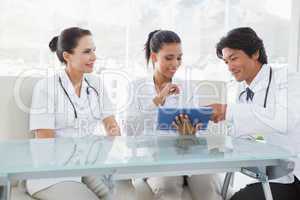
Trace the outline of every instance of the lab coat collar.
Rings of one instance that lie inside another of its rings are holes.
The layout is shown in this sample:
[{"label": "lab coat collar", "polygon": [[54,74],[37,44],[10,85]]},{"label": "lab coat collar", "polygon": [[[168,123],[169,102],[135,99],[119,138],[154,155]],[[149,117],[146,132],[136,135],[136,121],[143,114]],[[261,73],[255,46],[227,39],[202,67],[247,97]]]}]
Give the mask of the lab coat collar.
[{"label": "lab coat collar", "polygon": [[[154,91],[156,91],[155,86],[154,79],[153,78],[153,74],[152,76],[148,76],[146,79],[147,83],[148,84],[153,86]],[[177,84],[182,82],[182,80],[176,77],[173,77],[172,79],[172,83]]]},{"label": "lab coat collar", "polygon": [[264,64],[253,80],[250,84],[249,86],[246,82],[247,81],[243,81],[244,88],[245,88],[249,87],[254,93],[262,89],[266,89],[264,88],[267,87],[267,84],[269,80],[270,66],[266,64]]},{"label": "lab coat collar", "polygon": [[85,99],[87,94],[86,93],[86,89],[88,86],[85,80],[84,80],[86,77],[85,73],[83,76],[82,84],[81,86],[80,97],[78,97],[75,91],[75,89],[69,77],[65,71],[66,70],[63,70],[59,73],[62,81],[62,83],[68,94],[72,100],[72,101],[76,101],[80,99],[84,100]]}]

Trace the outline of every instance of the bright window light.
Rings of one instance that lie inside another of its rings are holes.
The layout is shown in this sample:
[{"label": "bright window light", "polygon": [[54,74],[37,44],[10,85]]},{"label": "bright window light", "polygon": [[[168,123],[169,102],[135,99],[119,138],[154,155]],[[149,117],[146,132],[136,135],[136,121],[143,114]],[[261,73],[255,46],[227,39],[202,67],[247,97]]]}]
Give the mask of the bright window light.
[{"label": "bright window light", "polygon": [[267,0],[266,7],[268,13],[273,14],[285,19],[290,19],[291,15],[291,0]]}]

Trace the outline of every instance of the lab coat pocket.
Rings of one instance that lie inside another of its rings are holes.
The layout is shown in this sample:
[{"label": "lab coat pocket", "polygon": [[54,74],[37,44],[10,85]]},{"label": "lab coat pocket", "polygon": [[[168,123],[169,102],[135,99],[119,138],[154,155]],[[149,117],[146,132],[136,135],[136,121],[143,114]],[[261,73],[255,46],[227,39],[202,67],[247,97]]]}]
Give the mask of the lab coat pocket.
[{"label": "lab coat pocket", "polygon": [[55,113],[55,125],[56,129],[58,129],[70,127],[75,127],[75,117],[73,112],[69,111],[65,113],[63,111],[62,113],[60,112]]},{"label": "lab coat pocket", "polygon": [[99,99],[97,97],[93,97],[93,98],[88,99],[87,105],[91,116],[93,119],[97,119],[100,120],[102,115],[102,112],[101,111]]}]

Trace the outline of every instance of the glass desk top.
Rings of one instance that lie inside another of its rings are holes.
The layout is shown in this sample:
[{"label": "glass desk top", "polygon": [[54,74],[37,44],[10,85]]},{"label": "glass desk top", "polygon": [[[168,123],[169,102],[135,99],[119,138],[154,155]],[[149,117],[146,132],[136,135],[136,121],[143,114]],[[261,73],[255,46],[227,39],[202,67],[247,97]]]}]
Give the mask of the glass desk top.
[{"label": "glass desk top", "polygon": [[215,141],[206,136],[191,137],[175,136],[162,136],[102,137],[90,136],[83,138],[67,138],[45,139],[16,140],[0,141],[0,174],[9,174],[25,172],[66,170],[69,169],[89,169],[94,168],[101,169],[107,169],[117,167],[144,166],[147,167],[156,166],[205,163],[213,166],[219,163],[267,160],[276,160],[289,159],[294,156],[283,148],[269,144],[241,139],[236,139],[232,138],[232,144],[233,148],[221,153],[215,149],[209,150],[208,146]]}]

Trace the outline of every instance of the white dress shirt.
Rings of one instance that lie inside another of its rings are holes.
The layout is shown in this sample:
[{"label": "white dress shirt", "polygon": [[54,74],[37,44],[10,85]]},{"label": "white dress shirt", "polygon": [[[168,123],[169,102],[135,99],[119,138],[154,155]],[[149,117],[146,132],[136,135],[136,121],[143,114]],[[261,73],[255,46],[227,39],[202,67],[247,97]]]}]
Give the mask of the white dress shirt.
[{"label": "white dress shirt", "polygon": [[[268,93],[266,107],[264,107],[265,96],[269,80],[269,75],[271,68],[270,66],[265,64],[258,73],[249,86],[245,81],[244,81],[239,84],[239,89],[236,104],[228,105],[227,109],[226,118],[227,120],[232,122],[234,127],[234,136],[249,135],[263,135],[266,142],[280,146],[289,150],[294,153],[292,143],[288,135],[288,87],[287,72],[286,68],[272,68],[272,76]],[[291,183],[294,181],[293,173],[275,180],[271,180],[272,182]],[[241,94],[248,87],[254,92],[254,96],[252,100],[246,100],[246,93]],[[289,119],[290,121],[295,119]]]},{"label": "white dress shirt", "polygon": [[[80,92],[80,96],[76,95],[74,87],[65,71],[62,71],[54,75],[45,79],[41,80],[36,84],[33,92],[31,109],[30,114],[30,130],[34,131],[38,129],[53,129],[56,137],[81,137],[93,134],[100,134],[94,130],[96,130],[102,120],[103,119],[112,115],[114,108],[103,86],[99,77],[91,75],[84,75]],[[60,178],[29,180],[27,182],[27,190],[31,195],[40,190],[62,181],[77,181],[81,182],[81,177]],[[99,95],[88,85],[88,83],[95,88]],[[63,88],[65,89],[70,99],[69,100]],[[76,109],[77,117],[75,119],[75,111]],[[74,111],[71,101],[75,107]],[[59,79],[61,79],[62,86],[61,84]],[[85,78],[88,82],[84,81]]]}]

